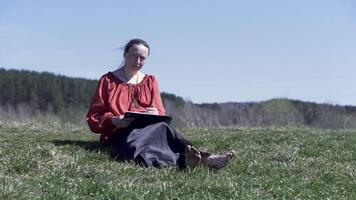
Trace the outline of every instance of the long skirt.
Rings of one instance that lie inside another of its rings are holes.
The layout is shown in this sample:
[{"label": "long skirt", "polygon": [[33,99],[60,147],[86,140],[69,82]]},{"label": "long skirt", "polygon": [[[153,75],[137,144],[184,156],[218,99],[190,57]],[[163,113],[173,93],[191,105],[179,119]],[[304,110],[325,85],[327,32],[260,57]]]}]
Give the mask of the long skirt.
[{"label": "long skirt", "polygon": [[117,151],[118,158],[122,160],[133,160],[148,167],[154,167],[158,168],[172,166],[177,166],[180,168],[186,168],[184,153],[186,146],[192,144],[168,124],[164,122],[160,122],[138,129],[131,127],[121,130],[114,135],[111,140],[111,143]]}]

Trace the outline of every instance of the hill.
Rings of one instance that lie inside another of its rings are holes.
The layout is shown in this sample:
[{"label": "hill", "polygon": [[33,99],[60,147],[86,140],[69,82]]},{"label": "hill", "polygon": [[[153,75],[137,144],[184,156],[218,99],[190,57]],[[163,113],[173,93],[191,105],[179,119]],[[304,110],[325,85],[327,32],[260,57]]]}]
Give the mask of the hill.
[{"label": "hill", "polygon": [[[297,125],[336,129],[343,128],[356,128],[356,107],[352,106],[347,106],[323,104],[286,99],[273,99],[262,102],[255,102],[241,103],[231,102],[229,103],[195,104],[173,94],[163,92],[162,96],[167,112],[174,117],[173,124],[178,127],[192,127],[203,126],[207,127],[228,126],[260,127],[274,125]],[[64,122],[83,123],[91,98],[96,86],[97,80],[91,80],[79,78],[71,78],[46,72],[40,73],[32,71],[20,70],[10,70],[0,69],[0,86],[2,93],[0,96],[0,119],[20,120],[34,119],[42,121],[51,121],[55,120]]]},{"label": "hill", "polygon": [[35,123],[0,123],[0,158],[0,199],[205,199],[356,199],[356,156],[356,130],[327,130],[289,127],[271,128],[209,128],[179,129],[185,135],[202,149],[217,152],[230,148],[237,150],[238,155],[226,168],[219,171],[212,171],[206,168],[202,167],[189,171],[180,171],[174,168],[152,169],[137,166],[132,163],[127,163],[116,161],[112,149],[99,144],[97,135],[91,134],[86,126],[52,123],[47,124]]}]

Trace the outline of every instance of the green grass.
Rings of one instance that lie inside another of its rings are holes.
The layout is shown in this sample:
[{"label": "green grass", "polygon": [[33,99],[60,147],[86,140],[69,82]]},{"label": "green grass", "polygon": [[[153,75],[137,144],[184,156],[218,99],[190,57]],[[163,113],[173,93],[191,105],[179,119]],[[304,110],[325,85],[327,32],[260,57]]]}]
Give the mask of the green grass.
[{"label": "green grass", "polygon": [[30,123],[0,122],[0,199],[292,199],[356,199],[356,130],[346,130],[340,131],[290,127],[250,128],[203,128],[179,130],[203,150],[220,152],[228,148],[235,148],[239,154],[224,170],[216,171],[201,167],[191,171],[180,171],[174,168],[154,169],[141,167],[134,164],[115,161],[110,149],[100,146],[98,142],[98,136],[90,133],[86,126],[76,126],[68,124],[61,125],[56,123],[48,124]]}]

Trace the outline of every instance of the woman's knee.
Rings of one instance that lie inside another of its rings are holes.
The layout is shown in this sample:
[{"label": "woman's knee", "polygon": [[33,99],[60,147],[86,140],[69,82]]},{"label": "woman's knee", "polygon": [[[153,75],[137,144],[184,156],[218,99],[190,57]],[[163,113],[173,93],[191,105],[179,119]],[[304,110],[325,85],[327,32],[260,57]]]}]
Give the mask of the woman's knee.
[{"label": "woman's knee", "polygon": [[151,124],[150,127],[159,128],[168,128],[166,127],[170,128],[170,125],[165,122],[156,122],[158,123]]},{"label": "woman's knee", "polygon": [[170,125],[168,123],[164,122],[158,122],[157,124],[161,125],[159,126],[164,126],[169,127]]}]

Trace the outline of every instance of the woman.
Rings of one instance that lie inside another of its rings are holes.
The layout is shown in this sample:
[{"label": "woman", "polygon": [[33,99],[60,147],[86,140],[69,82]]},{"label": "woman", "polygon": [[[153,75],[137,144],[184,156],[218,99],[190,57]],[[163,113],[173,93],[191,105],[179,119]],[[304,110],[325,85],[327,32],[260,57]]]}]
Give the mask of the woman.
[{"label": "woman", "polygon": [[179,166],[181,168],[190,167],[195,167],[201,164],[217,169],[222,168],[234,155],[233,151],[220,155],[215,155],[200,151],[169,125],[166,123],[156,123],[139,129],[132,124],[133,119],[124,117],[125,112],[130,111],[141,112],[159,115],[164,115],[165,111],[160,94],[157,81],[154,76],[145,74],[140,71],[144,64],[150,53],[150,47],[146,42],[140,39],[133,39],[127,43],[124,49],[124,63],[122,67],[112,72],[109,72],[101,77],[99,81],[91,104],[87,114],[87,122],[92,132],[101,134],[100,139],[101,143],[114,145],[117,150],[118,156],[121,159],[134,160],[147,166],[154,167]]}]

